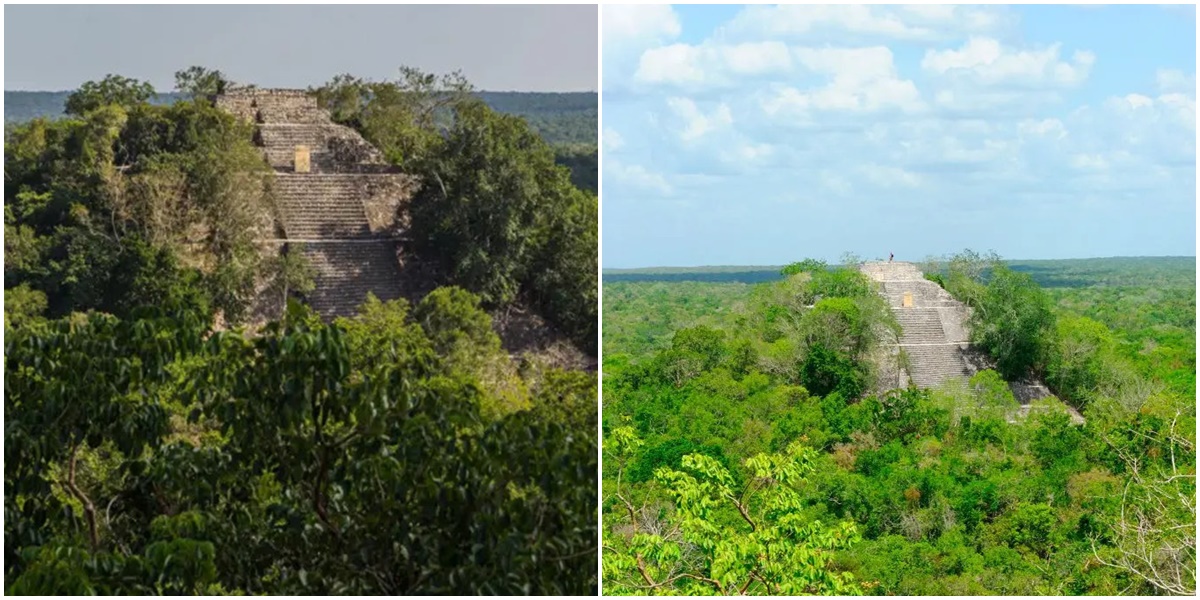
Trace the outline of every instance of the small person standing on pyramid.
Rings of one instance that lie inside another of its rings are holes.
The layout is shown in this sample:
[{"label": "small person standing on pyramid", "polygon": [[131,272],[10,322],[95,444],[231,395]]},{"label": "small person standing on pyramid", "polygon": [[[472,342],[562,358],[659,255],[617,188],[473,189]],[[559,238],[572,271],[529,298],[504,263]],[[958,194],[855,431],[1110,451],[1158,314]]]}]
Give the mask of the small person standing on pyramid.
[{"label": "small person standing on pyramid", "polygon": [[889,262],[892,262],[894,257],[894,253],[889,253]]}]

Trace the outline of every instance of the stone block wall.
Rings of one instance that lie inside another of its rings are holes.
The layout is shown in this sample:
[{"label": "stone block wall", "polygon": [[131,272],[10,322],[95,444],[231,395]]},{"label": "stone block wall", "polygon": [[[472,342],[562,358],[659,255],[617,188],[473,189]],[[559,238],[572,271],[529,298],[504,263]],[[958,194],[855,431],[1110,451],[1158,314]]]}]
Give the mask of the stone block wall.
[{"label": "stone block wall", "polygon": [[382,175],[366,175],[362,185],[362,200],[367,221],[371,232],[377,234],[394,234],[401,235],[409,229],[410,221],[406,210],[402,210],[407,204],[420,186],[417,178],[404,174],[384,174]]},{"label": "stone block wall", "polygon": [[225,110],[244,120],[255,122],[290,122],[295,123],[328,122],[328,115],[318,107],[316,100],[306,90],[288,89],[245,89],[231,92],[217,96],[214,100],[216,106]]}]

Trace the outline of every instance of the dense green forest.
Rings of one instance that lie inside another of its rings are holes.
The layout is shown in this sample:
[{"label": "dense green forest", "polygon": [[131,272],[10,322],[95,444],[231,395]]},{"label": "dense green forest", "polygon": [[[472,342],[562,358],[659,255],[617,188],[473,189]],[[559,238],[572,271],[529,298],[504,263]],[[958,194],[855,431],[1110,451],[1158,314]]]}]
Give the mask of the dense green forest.
[{"label": "dense green forest", "polygon": [[[597,94],[593,92],[559,93],[481,91],[476,95],[495,111],[523,117],[550,144],[576,144],[597,145],[598,119]],[[66,116],[65,107],[71,91],[4,91],[5,122],[25,122],[38,118],[61,118]],[[188,98],[184,92],[157,93],[148,99],[151,104],[168,105]]]},{"label": "dense green forest", "polygon": [[[117,76],[84,84],[65,100],[67,117],[5,127],[5,590],[15,594],[217,594],[594,593],[596,586],[596,377],[590,373],[556,369],[533,357],[515,361],[502,347],[487,311],[518,303],[532,306],[593,354],[596,335],[596,197],[573,185],[548,144],[521,118],[488,109],[466,81],[403,69],[397,81],[376,83],[356,112],[334,105],[392,160],[440,186],[418,192],[411,206],[414,251],[441,266],[437,289],[415,302],[368,299],[357,316],[323,324],[302,302],[311,277],[296,255],[263,253],[255,243],[274,216],[270,171],[253,143],[253,127],[212,106],[208,95],[229,84],[219,73],[196,68],[178,73],[181,98],[157,104],[149,84]],[[287,298],[287,310],[261,322],[255,305],[262,296]],[[346,80],[336,80],[322,89],[346,92]]]},{"label": "dense green forest", "polygon": [[[1044,287],[1083,287],[1101,285],[1150,285],[1156,282],[1174,286],[1184,285],[1188,278],[1195,282],[1195,257],[1113,257],[1107,258],[1043,260],[1009,260],[1005,262],[1012,270],[1030,274],[1038,284]],[[606,282],[641,281],[697,281],[753,283],[782,280],[781,266],[703,266],[699,267],[655,267],[624,269],[605,268],[603,275]],[[926,268],[937,272],[941,267],[935,258],[932,262],[926,261]]]},{"label": "dense green forest", "polygon": [[[669,345],[674,330],[697,324],[719,326],[721,315],[745,306],[756,283],[783,280],[782,266],[724,266],[720,267],[659,267],[636,269],[604,269],[605,313],[604,355],[606,363],[623,355],[641,356]],[[1195,303],[1196,263],[1195,257],[1118,257],[1114,258],[1025,261],[1004,261],[1014,271],[1028,273],[1055,301],[1058,307],[1098,320],[1124,335],[1142,329],[1195,326],[1186,316]],[[1138,319],[1139,312],[1143,314],[1173,310],[1172,321],[1165,316],[1139,325],[1131,320],[1121,324],[1117,319]],[[945,272],[944,260],[922,265],[928,272]],[[1159,302],[1166,297],[1172,299],[1166,304]]]},{"label": "dense green forest", "polygon": [[[996,365],[959,387],[873,391],[876,348],[897,327],[866,279],[852,269],[827,267],[815,261],[796,263],[768,283],[693,281],[614,281],[604,274],[603,577],[606,594],[1185,594],[1195,591],[1195,259],[1117,259],[1007,263],[967,252],[926,267],[930,277],[973,308],[972,337]],[[1055,395],[1021,411],[1005,379],[1041,378]],[[1082,425],[1069,417],[1067,404],[1083,414]]]},{"label": "dense green forest", "polygon": [[[596,193],[598,189],[597,162],[598,119],[597,94],[590,92],[564,93],[514,92],[496,92],[483,91],[475,93],[484,103],[497,112],[519,116],[554,149],[557,162],[571,169],[573,183],[578,187]],[[37,118],[56,119],[66,116],[65,107],[71,92],[5,91],[5,123],[23,123]],[[188,98],[184,92],[155,93],[146,100],[151,104],[168,105]]]}]

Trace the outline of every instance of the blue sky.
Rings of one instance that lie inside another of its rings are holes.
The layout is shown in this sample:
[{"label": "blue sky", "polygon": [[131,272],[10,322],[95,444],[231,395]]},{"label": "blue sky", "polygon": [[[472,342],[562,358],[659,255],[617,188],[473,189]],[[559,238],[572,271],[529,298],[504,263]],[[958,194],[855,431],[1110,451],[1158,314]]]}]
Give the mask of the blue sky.
[{"label": "blue sky", "polygon": [[969,248],[995,251],[1010,259],[1196,254],[1195,11],[1191,6],[603,6],[603,265],[607,267],[781,264],[807,257],[835,260],[848,251],[870,260],[894,252],[898,260],[920,260]]}]

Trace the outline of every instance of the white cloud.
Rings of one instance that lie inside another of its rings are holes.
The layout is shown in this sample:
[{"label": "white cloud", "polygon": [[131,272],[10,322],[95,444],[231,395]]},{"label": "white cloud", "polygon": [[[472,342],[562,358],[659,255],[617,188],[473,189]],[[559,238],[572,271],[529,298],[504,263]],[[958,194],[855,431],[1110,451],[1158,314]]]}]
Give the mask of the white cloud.
[{"label": "white cloud", "polygon": [[767,42],[747,43],[721,46],[719,53],[729,71],[739,75],[756,75],[784,71],[790,68],[791,64],[790,55],[786,46],[782,42],[765,41]]},{"label": "white cloud", "polygon": [[1015,85],[1019,86],[1036,85],[1071,86],[1080,84],[1086,79],[1095,60],[1094,54],[1084,51],[1075,51],[1069,61],[1059,60],[1060,44],[1055,44],[1041,50],[1019,50],[1005,47],[997,40],[984,37],[972,37],[958,50],[927,50],[921,64],[925,71],[939,75],[967,77],[976,83],[984,85]]},{"label": "white cloud", "polygon": [[699,45],[675,44],[648,50],[642,54],[634,79],[640,82],[652,84],[695,85],[720,85],[730,83],[734,78],[767,74],[786,71],[791,67],[791,58],[787,47],[782,42],[763,42],[728,45],[707,43]]},{"label": "white cloud", "polygon": [[1138,119],[1144,121],[1157,121],[1182,127],[1191,131],[1195,131],[1195,96],[1179,93],[1163,94],[1155,98],[1136,93],[1132,93],[1125,96],[1109,98],[1103,106],[1120,119]]},{"label": "white cloud", "polygon": [[830,170],[822,170],[819,175],[820,182],[824,188],[838,195],[843,196],[849,195],[853,190],[853,186],[843,177]]},{"label": "white cloud", "polygon": [[751,26],[762,33],[778,35],[795,34],[806,34],[823,27],[837,27],[853,32],[878,34],[903,38],[913,38],[926,37],[933,32],[908,26],[899,18],[868,5],[782,5],[773,7],[751,6],[737,18],[730,28],[736,28],[740,25]]},{"label": "white cloud", "polygon": [[984,6],[923,5],[900,6],[839,4],[835,5],[804,5],[750,6],[737,15],[726,28],[733,36],[803,36],[810,39],[814,36],[828,35],[844,42],[847,34],[880,39],[923,40],[941,39],[972,32],[990,32],[1007,25],[1004,8]]},{"label": "white cloud", "polygon": [[925,4],[921,5],[908,5],[901,7],[904,11],[916,16],[926,19],[937,21],[945,21],[953,18],[957,7],[953,5],[941,4]]},{"label": "white cloud", "polygon": [[645,50],[672,41],[680,35],[682,28],[679,18],[672,7],[665,5],[604,5],[600,7],[602,13],[603,88],[608,91],[619,91],[628,88],[630,77],[637,65],[638,59]]},{"label": "white cloud", "polygon": [[1004,7],[980,5],[927,5],[909,5],[898,7],[903,18],[912,23],[921,24],[945,34],[994,31],[1002,28],[1010,23]]},{"label": "white cloud", "polygon": [[604,5],[602,9],[604,45],[627,43],[638,41],[643,42],[675,38],[681,33],[681,25],[677,15],[671,6],[667,5]]},{"label": "white cloud", "polygon": [[820,88],[804,91],[791,87],[782,87],[762,103],[763,110],[769,115],[787,118],[804,118],[812,110],[875,111],[889,106],[906,110],[919,110],[924,106],[914,82],[900,79],[897,75],[890,49],[878,46],[865,48],[796,48],[794,52],[798,62],[811,72],[831,77],[829,83]]},{"label": "white cloud", "polygon": [[889,48],[882,46],[861,48],[812,48],[800,47],[795,49],[796,58],[809,70],[830,75],[842,75],[855,79],[866,79],[893,76],[895,72],[892,52]]},{"label": "white cloud", "polygon": [[1038,120],[1030,119],[1022,120],[1018,125],[1018,131],[1024,137],[1028,137],[1045,138],[1058,140],[1066,138],[1068,135],[1066,128],[1060,120],[1052,118]]},{"label": "white cloud", "polygon": [[1174,93],[1159,96],[1156,102],[1156,106],[1161,106],[1165,111],[1172,115],[1191,130],[1195,130],[1195,98],[1184,94]]},{"label": "white cloud", "polygon": [[711,132],[728,127],[734,122],[729,106],[723,103],[717,106],[711,114],[704,114],[692,99],[673,97],[667,100],[668,105],[674,113],[685,121],[685,126],[679,137],[686,142],[691,142]]},{"label": "white cloud", "polygon": [[1153,106],[1154,100],[1144,95],[1134,93],[1123,97],[1111,99],[1109,103],[1113,107],[1119,109],[1124,109],[1126,108],[1134,110],[1141,108],[1149,107]]},{"label": "white cloud", "polygon": [[907,187],[917,187],[921,185],[921,176],[897,167],[869,164],[860,168],[872,182],[882,187],[892,187],[896,186]]},{"label": "white cloud", "polygon": [[635,80],[648,83],[697,84],[704,83],[708,74],[697,59],[697,48],[686,44],[674,44],[667,46],[648,50],[641,56],[637,70],[634,75]]},{"label": "white cloud", "polygon": [[1077,169],[1086,170],[1103,170],[1108,168],[1109,164],[1107,160],[1102,156],[1098,154],[1076,154],[1071,157],[1070,164]]},{"label": "white cloud", "polygon": [[767,144],[758,144],[751,142],[744,142],[737,145],[732,152],[727,154],[726,160],[741,163],[745,162],[752,163],[760,161],[772,156],[775,152],[773,147]]},{"label": "white cloud", "polygon": [[603,135],[602,139],[605,151],[616,151],[625,145],[624,138],[616,130],[606,126],[603,131]]},{"label": "white cloud", "polygon": [[673,188],[661,174],[650,171],[640,165],[627,165],[621,162],[613,160],[605,161],[604,175],[606,179],[610,177],[614,183],[645,191],[654,192],[667,197],[673,193]]},{"label": "white cloud", "polygon": [[[1195,74],[1190,64],[1156,63],[1138,74],[1116,69],[1122,57],[1092,34],[1066,29],[1058,40],[1039,37],[1047,24],[1031,29],[1010,27],[1017,13],[1002,7],[917,6],[751,7],[709,31],[690,31],[638,48],[617,71],[605,50],[606,93],[614,76],[626,87],[605,97],[604,123],[621,131],[605,130],[605,149],[620,148],[616,162],[606,153],[606,193],[636,199],[623,206],[641,223],[667,221],[676,214],[710,228],[694,237],[747,235],[771,251],[786,245],[762,235],[763,229],[780,230],[779,240],[795,241],[783,221],[819,211],[832,232],[821,244],[843,243],[836,220],[901,204],[915,208],[856,235],[868,241],[885,236],[899,218],[905,225],[937,221],[939,230],[954,232],[978,222],[1004,222],[1015,247],[1055,236],[1051,223],[1069,219],[1080,231],[1059,236],[1067,241],[1100,230],[1070,216],[1099,199],[1112,206],[1112,232],[1151,230],[1149,212],[1173,223],[1194,215],[1195,167]],[[769,201],[781,191],[804,199],[806,210],[763,223],[757,210],[726,200],[741,193],[748,203]],[[696,200],[698,206],[729,208],[729,215],[675,207],[674,199]],[[979,219],[983,210],[1006,218]]]},{"label": "white cloud", "polygon": [[995,119],[1023,117],[1033,109],[1061,101],[1061,94],[1054,90],[990,88],[966,85],[959,85],[948,88],[938,89],[932,93],[934,105],[945,114],[952,113],[959,116],[970,115]]},{"label": "white cloud", "polygon": [[1181,70],[1175,69],[1158,69],[1156,73],[1156,81],[1160,92],[1164,93],[1179,92],[1194,92],[1196,88],[1196,83],[1195,74],[1187,75]]}]

